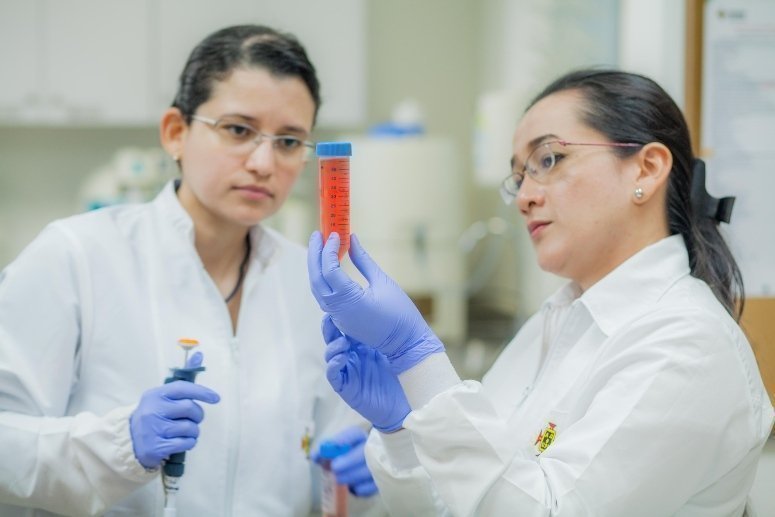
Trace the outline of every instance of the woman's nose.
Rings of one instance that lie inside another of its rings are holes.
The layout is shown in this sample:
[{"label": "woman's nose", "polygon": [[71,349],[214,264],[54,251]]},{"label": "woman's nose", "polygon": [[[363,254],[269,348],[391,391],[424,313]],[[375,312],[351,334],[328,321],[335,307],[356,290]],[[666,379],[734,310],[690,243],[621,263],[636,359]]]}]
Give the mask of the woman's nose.
[{"label": "woman's nose", "polygon": [[268,139],[262,139],[248,156],[246,162],[246,168],[260,175],[265,176],[271,175],[276,166],[276,158],[272,141]]},{"label": "woman's nose", "polygon": [[542,205],[545,197],[544,186],[538,183],[529,175],[525,175],[516,196],[515,201],[519,209],[523,214],[527,214],[533,205]]}]

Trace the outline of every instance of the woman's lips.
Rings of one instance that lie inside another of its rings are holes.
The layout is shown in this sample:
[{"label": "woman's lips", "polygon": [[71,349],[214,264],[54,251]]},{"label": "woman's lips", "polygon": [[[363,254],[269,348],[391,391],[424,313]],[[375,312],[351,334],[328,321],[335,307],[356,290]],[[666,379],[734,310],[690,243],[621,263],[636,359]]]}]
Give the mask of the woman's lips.
[{"label": "woman's lips", "polygon": [[270,190],[262,187],[247,185],[249,186],[243,186],[235,187],[242,195],[249,199],[256,200],[270,198],[274,197]]},{"label": "woman's lips", "polygon": [[547,221],[534,221],[529,223],[527,227],[529,233],[532,239],[536,237],[551,223]]}]

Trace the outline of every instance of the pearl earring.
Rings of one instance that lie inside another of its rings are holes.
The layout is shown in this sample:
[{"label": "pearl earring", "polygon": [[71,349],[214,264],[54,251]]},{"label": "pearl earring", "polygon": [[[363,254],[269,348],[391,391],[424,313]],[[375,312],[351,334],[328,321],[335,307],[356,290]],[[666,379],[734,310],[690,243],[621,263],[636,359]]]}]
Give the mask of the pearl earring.
[{"label": "pearl earring", "polygon": [[634,191],[634,195],[636,199],[640,199],[643,198],[644,194],[644,190],[640,187],[637,187]]}]

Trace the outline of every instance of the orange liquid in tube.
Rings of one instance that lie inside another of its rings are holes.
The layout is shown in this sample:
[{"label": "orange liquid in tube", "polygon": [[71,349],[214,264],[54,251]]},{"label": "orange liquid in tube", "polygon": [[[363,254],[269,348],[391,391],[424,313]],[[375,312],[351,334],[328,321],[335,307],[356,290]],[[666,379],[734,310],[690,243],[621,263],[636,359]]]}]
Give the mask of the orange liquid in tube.
[{"label": "orange liquid in tube", "polygon": [[320,230],[325,241],[333,231],[339,234],[340,240],[338,255],[340,261],[348,251],[350,243],[350,166],[351,146],[350,142],[327,142],[317,144],[316,152],[319,158]]}]

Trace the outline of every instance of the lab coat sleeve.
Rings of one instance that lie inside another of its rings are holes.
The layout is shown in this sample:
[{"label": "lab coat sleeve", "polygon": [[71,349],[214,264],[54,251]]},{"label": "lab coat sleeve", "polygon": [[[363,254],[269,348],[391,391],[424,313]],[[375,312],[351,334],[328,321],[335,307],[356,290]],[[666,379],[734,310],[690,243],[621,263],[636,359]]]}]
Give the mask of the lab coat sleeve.
[{"label": "lab coat sleeve", "polygon": [[383,503],[391,516],[409,515],[414,516],[447,516],[452,514],[434,489],[429,473],[421,466],[413,448],[412,437],[409,431],[401,430],[394,433],[384,434],[373,428],[369,436],[366,451],[367,462],[379,488]]},{"label": "lab coat sleeve", "polygon": [[128,419],[134,407],[119,407],[103,415],[86,413],[66,415],[70,390],[78,381],[77,373],[83,333],[88,332],[89,286],[85,257],[76,240],[54,222],[16,260],[0,273],[0,458],[0,502],[27,507],[41,508],[69,515],[96,515],[157,475],[144,469],[134,458]]},{"label": "lab coat sleeve", "polygon": [[[756,457],[763,443],[762,428],[772,424],[772,414],[756,416],[755,403],[742,379],[748,376],[734,351],[736,339],[717,318],[688,310],[660,315],[660,324],[632,325],[609,343],[613,350],[623,350],[602,358],[587,380],[588,404],[576,421],[558,433],[552,445],[539,456],[520,439],[519,424],[495,410],[480,382],[466,381],[443,391],[409,415],[403,424],[410,439],[387,436],[371,437],[367,456],[385,502],[394,515],[440,515],[439,499],[452,515],[591,516],[601,517],[671,515],[677,512],[689,497],[715,481],[706,477],[719,462],[727,472]],[[738,515],[743,508],[725,506],[726,501],[718,501],[718,515]]]}]

